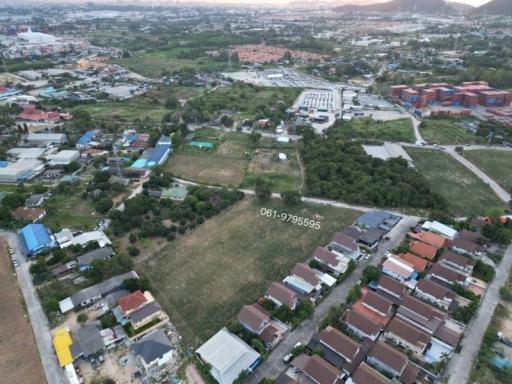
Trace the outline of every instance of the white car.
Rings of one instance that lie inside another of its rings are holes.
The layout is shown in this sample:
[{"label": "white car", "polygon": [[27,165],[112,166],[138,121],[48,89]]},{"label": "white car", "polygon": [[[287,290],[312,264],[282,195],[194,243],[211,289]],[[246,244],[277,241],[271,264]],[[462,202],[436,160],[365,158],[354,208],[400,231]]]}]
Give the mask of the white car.
[{"label": "white car", "polygon": [[14,267],[18,267],[19,265],[18,261],[16,260],[14,260],[13,263]]},{"label": "white car", "polygon": [[293,357],[293,355],[294,354],[290,353],[288,354],[283,358],[283,362],[285,363],[289,363]]}]

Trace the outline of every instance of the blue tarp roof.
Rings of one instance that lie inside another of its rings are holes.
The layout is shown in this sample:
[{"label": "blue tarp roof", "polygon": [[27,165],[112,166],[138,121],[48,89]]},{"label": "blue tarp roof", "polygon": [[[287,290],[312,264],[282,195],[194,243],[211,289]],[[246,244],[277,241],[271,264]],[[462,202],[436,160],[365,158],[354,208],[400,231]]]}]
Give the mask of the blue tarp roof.
[{"label": "blue tarp roof", "polygon": [[50,233],[48,229],[42,224],[28,224],[19,231],[20,237],[27,253],[32,254],[36,253],[52,245],[52,241],[50,237]]},{"label": "blue tarp roof", "polygon": [[8,161],[0,161],[0,168],[4,168],[8,166],[11,163]]},{"label": "blue tarp roof", "polygon": [[84,145],[88,144],[96,135],[96,132],[94,131],[88,131],[82,136],[78,139],[77,144]]}]

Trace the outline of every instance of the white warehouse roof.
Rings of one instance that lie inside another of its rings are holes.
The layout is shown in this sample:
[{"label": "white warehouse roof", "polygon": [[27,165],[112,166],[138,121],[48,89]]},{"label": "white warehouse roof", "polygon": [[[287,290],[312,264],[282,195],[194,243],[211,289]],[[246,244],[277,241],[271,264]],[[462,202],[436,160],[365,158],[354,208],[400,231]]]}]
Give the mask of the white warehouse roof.
[{"label": "white warehouse roof", "polygon": [[9,155],[21,159],[36,159],[40,157],[44,154],[45,150],[44,148],[13,148],[7,151],[8,156]]},{"label": "white warehouse roof", "polygon": [[241,372],[248,370],[253,370],[261,355],[239,338],[223,328],[212,337],[196,351],[203,361],[211,366],[211,374],[217,380],[219,384],[231,384],[237,379]]},{"label": "white warehouse roof", "polygon": [[50,160],[51,165],[66,165],[73,161],[78,159],[80,156],[80,154],[78,150],[63,150],[54,155],[48,156],[49,161]]},{"label": "white warehouse roof", "polygon": [[65,240],[63,238],[59,237],[61,233],[57,234],[56,238],[61,248],[66,248],[73,245],[79,245],[84,246],[92,242],[97,242],[101,248],[111,244],[111,242],[108,238],[103,231],[93,231],[89,232],[85,232],[75,237],[73,237],[67,241],[59,241],[59,239]]}]

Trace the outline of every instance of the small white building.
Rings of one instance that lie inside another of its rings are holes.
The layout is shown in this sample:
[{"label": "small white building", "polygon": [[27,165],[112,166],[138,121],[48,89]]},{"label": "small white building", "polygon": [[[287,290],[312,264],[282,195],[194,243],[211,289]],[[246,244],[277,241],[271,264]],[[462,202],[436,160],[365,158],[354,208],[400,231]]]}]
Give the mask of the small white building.
[{"label": "small white building", "polygon": [[259,364],[260,354],[248,345],[238,337],[229,332],[224,327],[205,343],[195,351],[202,361],[209,365],[211,374],[219,384],[232,384],[239,376],[244,371],[250,372]]}]

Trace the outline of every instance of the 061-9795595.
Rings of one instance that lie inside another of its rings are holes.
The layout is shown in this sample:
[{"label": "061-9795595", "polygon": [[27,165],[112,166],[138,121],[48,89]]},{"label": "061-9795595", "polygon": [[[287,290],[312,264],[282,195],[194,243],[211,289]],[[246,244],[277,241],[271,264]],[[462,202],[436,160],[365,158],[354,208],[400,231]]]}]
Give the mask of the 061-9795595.
[{"label": "061-9795595", "polygon": [[299,216],[284,212],[279,212],[275,210],[268,208],[261,208],[260,214],[269,218],[279,219],[284,222],[288,222],[313,229],[320,229],[321,223],[318,221],[301,217]]}]

